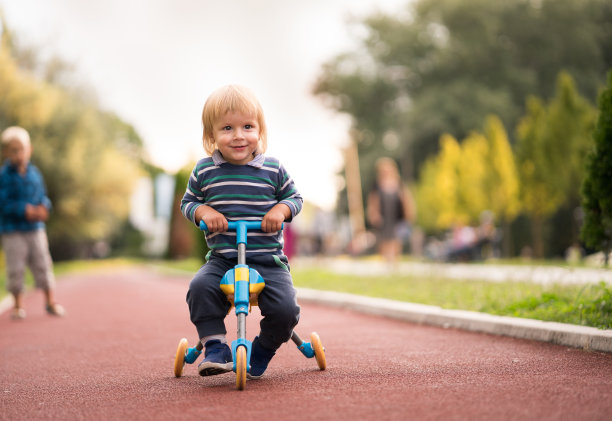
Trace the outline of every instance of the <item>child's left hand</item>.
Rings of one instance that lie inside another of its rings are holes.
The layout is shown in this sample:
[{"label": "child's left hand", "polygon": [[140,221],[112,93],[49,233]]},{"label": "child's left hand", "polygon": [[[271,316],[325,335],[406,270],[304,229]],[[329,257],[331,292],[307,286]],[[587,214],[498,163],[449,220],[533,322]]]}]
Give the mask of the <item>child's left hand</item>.
[{"label": "child's left hand", "polygon": [[48,209],[43,205],[38,205],[37,209],[38,213],[38,218],[39,220],[44,222],[45,221],[48,219],[49,215]]},{"label": "child's left hand", "polygon": [[282,224],[291,216],[291,212],[288,206],[284,204],[279,203],[267,212],[262,221],[262,231],[267,232],[274,232],[278,231],[282,229]]}]

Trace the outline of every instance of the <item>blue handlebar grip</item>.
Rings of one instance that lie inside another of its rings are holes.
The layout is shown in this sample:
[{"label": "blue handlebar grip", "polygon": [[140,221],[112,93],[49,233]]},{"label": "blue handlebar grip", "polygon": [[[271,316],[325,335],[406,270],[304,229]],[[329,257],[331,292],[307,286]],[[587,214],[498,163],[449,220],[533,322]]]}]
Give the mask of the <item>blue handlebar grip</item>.
[{"label": "blue handlebar grip", "polygon": [[208,231],[208,230],[207,226],[203,220],[200,220],[200,222],[199,226],[200,230],[204,231]]},{"label": "blue handlebar grip", "polygon": [[[261,229],[261,221],[229,221],[228,224],[228,230],[233,230],[238,231],[238,226],[243,226],[247,229]],[[200,230],[204,231],[208,231],[206,223],[201,219],[199,226]],[[284,228],[284,224],[281,227],[282,230]]]}]

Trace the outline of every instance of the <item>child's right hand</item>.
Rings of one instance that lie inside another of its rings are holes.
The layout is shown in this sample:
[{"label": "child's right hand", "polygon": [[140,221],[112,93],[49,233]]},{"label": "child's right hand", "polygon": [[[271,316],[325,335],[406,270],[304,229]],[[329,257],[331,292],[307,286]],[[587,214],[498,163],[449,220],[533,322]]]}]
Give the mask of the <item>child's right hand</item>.
[{"label": "child's right hand", "polygon": [[45,221],[47,220],[49,216],[49,212],[47,208],[43,205],[38,205],[38,216],[39,220],[44,222]]},{"label": "child's right hand", "polygon": [[203,220],[207,227],[209,232],[224,232],[228,230],[228,222],[224,215],[209,206],[204,205],[196,208],[196,220]]}]

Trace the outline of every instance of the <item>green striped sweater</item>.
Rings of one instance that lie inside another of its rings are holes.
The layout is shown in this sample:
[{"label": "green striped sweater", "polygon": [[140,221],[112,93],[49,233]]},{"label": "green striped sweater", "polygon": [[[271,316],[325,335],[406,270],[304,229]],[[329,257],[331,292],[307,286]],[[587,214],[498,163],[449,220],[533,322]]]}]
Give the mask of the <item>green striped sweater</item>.
[{"label": "green striped sweater", "polygon": [[[285,203],[291,210],[292,218],[298,214],[302,208],[303,200],[290,176],[277,159],[260,154],[246,165],[234,165],[225,161],[219,152],[215,151],[212,157],[202,158],[194,167],[181,203],[181,210],[184,216],[195,224],[200,225],[194,218],[196,207],[207,205],[222,213],[228,220],[262,220],[263,216],[274,206],[279,203]],[[282,232],[268,233],[260,231],[248,231],[247,258],[258,255],[282,255],[283,241]],[[223,233],[211,233],[206,236],[207,244],[212,251],[230,259],[236,258],[236,235],[232,231]]]}]

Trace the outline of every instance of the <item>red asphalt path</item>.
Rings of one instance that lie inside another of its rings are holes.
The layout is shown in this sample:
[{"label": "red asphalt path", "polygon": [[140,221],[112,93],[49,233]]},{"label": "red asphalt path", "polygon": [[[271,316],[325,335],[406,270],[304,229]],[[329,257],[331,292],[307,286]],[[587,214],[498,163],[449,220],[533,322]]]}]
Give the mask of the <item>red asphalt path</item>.
[{"label": "red asphalt path", "polygon": [[[68,312],[65,318],[51,318],[44,313],[42,295],[37,291],[28,293],[24,302],[29,315],[24,321],[11,321],[7,312],[0,315],[0,420],[155,420],[180,419],[216,420],[246,418],[257,420],[454,420],[560,420],[612,420],[612,354],[596,353],[549,344],[419,325],[315,305],[303,305],[297,332],[307,339],[311,331],[318,331],[326,350],[328,369],[320,372],[314,359],[305,359],[292,343],[282,346],[261,381],[248,381],[244,391],[236,391],[234,373],[205,378],[198,376],[195,364],[186,366],[184,376],[176,379],[171,372],[178,339],[186,336],[192,346],[197,336],[189,320],[185,297],[190,275],[165,275],[143,268],[73,274],[59,278],[57,296]],[[247,336],[251,339],[257,333],[259,314],[256,309],[248,318]],[[234,315],[227,317],[229,340],[235,337]]]}]

